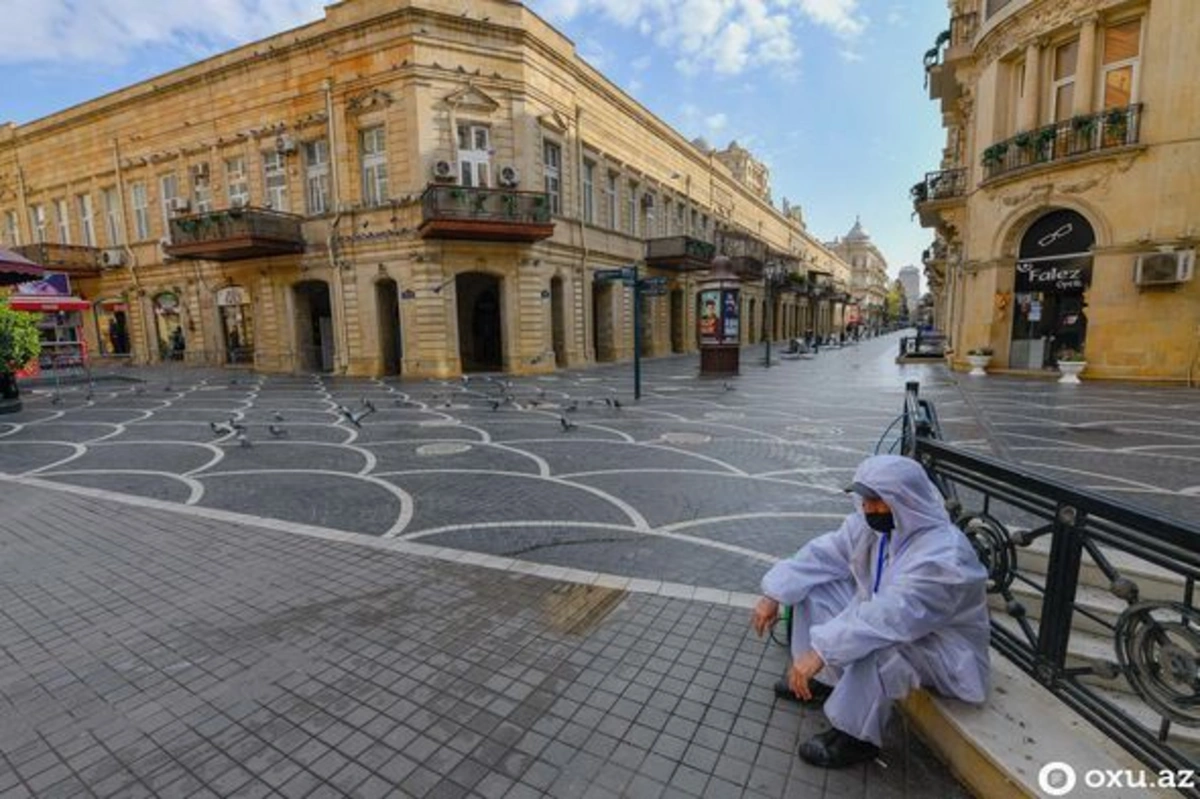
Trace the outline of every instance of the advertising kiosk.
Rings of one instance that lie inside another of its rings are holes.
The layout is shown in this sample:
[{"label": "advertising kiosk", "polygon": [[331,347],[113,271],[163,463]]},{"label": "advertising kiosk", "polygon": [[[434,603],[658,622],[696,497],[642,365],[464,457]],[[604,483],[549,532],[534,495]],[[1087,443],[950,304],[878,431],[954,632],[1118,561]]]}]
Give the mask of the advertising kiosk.
[{"label": "advertising kiosk", "polygon": [[731,261],[723,255],[713,259],[710,277],[699,283],[698,302],[698,332],[700,351],[700,376],[726,376],[738,374],[740,369],[740,279],[733,271]]}]

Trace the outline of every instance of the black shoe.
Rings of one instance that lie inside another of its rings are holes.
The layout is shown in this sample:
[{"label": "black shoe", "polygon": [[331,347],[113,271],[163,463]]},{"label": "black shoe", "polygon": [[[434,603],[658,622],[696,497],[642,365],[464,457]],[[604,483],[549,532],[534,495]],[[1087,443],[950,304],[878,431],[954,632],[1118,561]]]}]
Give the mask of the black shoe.
[{"label": "black shoe", "polygon": [[783,678],[774,684],[774,693],[777,698],[798,703],[804,706],[821,706],[833,692],[833,688],[823,683],[813,680],[809,680],[809,686],[812,696],[812,700],[805,700],[793,693],[787,680]]},{"label": "black shoe", "polygon": [[798,752],[800,758],[809,764],[823,768],[834,769],[846,768],[876,758],[880,749],[872,743],[855,738],[835,728],[817,735],[800,745]]}]

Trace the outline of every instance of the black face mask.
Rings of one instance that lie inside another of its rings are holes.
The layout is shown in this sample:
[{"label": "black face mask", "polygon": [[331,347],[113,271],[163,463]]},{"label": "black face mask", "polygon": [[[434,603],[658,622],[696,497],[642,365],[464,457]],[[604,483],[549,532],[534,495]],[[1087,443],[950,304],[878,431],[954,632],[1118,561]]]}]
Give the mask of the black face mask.
[{"label": "black face mask", "polygon": [[881,533],[890,533],[895,527],[895,522],[893,514],[889,511],[884,513],[864,513],[866,522],[871,529]]}]

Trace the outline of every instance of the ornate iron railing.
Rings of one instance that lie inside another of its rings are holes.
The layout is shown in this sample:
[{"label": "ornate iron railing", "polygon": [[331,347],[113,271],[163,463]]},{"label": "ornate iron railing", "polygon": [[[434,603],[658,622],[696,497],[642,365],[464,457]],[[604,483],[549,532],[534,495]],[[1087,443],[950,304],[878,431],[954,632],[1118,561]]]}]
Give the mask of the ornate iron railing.
[{"label": "ornate iron railing", "polygon": [[428,186],[422,196],[423,213],[426,220],[445,219],[477,220],[497,222],[547,224],[551,223],[551,208],[548,194],[541,192],[521,192],[504,189],[478,188],[436,184]]},{"label": "ornate iron railing", "polygon": [[931,201],[951,199],[965,195],[967,186],[967,171],[964,167],[927,173],[924,180],[914,185],[910,191],[914,204],[918,204]]},{"label": "ornate iron railing", "polygon": [[[1200,575],[1200,529],[1036,474],[1021,467],[943,444],[931,403],[919,401],[916,384],[910,383],[906,392],[901,450],[919,461],[944,494],[952,518],[968,537],[989,573],[989,593],[1001,600],[1002,609],[993,609],[992,646],[1154,770],[1195,771],[1198,765],[1197,748],[1172,731],[1173,726],[1200,727],[1200,613],[1195,604],[1195,585]],[[1180,788],[1186,796],[1200,797],[1200,789]],[[1035,620],[1029,606],[1041,607]]]},{"label": "ornate iron railing", "polygon": [[262,239],[291,243],[302,249],[304,244],[302,229],[303,218],[296,215],[263,208],[244,207],[176,217],[170,219],[171,246],[176,247],[241,239]]},{"label": "ornate iron railing", "polygon": [[1139,143],[1142,103],[1126,107],[1110,109],[1099,113],[1079,116],[1019,134],[990,146],[983,151],[982,160],[986,180],[1017,170],[1054,162],[1067,158]]}]

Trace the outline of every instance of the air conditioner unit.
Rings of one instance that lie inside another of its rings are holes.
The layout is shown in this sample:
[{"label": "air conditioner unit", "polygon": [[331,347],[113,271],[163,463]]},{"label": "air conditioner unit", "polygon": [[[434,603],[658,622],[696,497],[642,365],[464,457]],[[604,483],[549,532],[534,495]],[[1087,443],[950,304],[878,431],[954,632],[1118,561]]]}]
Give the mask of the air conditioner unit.
[{"label": "air conditioner unit", "polygon": [[502,186],[509,187],[515,187],[519,185],[520,179],[519,171],[512,165],[502,167],[499,171],[499,181]]},{"label": "air conditioner unit", "polygon": [[276,137],[275,144],[275,149],[277,153],[282,153],[287,154],[296,152],[297,147],[294,138],[289,135],[283,134]]},{"label": "air conditioner unit", "polygon": [[1195,258],[1195,250],[1180,250],[1143,254],[1138,256],[1135,264],[1134,279],[1135,284],[1141,286],[1167,285],[1191,281],[1194,274]]},{"label": "air conditioner unit", "polygon": [[188,211],[190,206],[190,203],[188,199],[181,197],[168,198],[167,205],[168,209],[174,213],[184,213]]},{"label": "air conditioner unit", "polygon": [[443,160],[437,160],[432,167],[432,172],[435,179],[442,180],[446,180],[453,179],[454,175],[454,167],[449,161]]},{"label": "air conditioner unit", "polygon": [[103,268],[115,268],[125,265],[125,251],[120,248],[103,249],[100,254],[100,263]]}]

